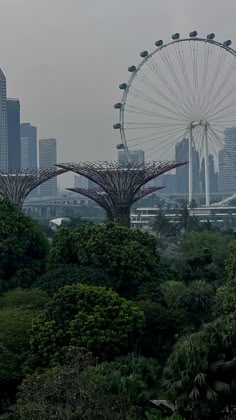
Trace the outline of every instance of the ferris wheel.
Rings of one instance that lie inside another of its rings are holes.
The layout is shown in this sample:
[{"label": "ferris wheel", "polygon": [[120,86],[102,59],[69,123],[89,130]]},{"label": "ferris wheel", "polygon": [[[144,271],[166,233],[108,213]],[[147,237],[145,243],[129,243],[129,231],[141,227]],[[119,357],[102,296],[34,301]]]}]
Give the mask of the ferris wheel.
[{"label": "ferris wheel", "polygon": [[230,39],[220,43],[215,40],[215,34],[211,33],[205,37],[199,37],[196,31],[192,31],[188,37],[181,38],[179,32],[172,35],[170,42],[165,43],[161,40],[155,41],[155,48],[152,52],[144,51],[140,53],[141,61],[137,66],[133,65],[127,69],[131,74],[129,80],[118,87],[123,91],[122,101],[113,106],[119,113],[119,122],[113,125],[114,129],[120,130],[121,142],[116,149],[123,150],[129,161],[132,151],[140,150],[144,152],[146,160],[159,160],[166,158],[174,158],[176,144],[184,140],[188,142],[189,180],[189,202],[193,200],[194,186],[194,153],[198,150],[198,155],[204,164],[206,205],[210,205],[209,176],[209,154],[218,158],[218,151],[223,148],[225,135],[235,129],[236,139],[236,51],[232,49]]}]

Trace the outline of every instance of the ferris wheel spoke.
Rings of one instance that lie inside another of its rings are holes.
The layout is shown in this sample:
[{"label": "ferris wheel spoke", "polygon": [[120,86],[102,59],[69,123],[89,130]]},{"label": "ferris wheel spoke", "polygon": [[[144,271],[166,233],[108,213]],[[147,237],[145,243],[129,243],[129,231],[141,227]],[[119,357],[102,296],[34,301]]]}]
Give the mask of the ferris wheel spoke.
[{"label": "ferris wheel spoke", "polygon": [[207,85],[209,78],[209,70],[211,61],[213,54],[213,44],[205,43],[204,42],[205,47],[204,51],[203,70],[202,81],[200,90],[202,94],[201,96],[200,109],[204,109],[207,105],[208,96],[207,95]]},{"label": "ferris wheel spoke", "polygon": [[162,159],[169,150],[171,146],[174,147],[176,143],[186,137],[187,131],[183,131],[178,137],[172,137],[168,143],[161,148],[159,148],[158,147],[158,145],[156,145],[150,148],[146,151],[146,157],[153,156],[153,153],[155,153],[155,150],[158,148],[158,154],[158,159]]},{"label": "ferris wheel spoke", "polygon": [[192,61],[193,77],[193,103],[196,108],[196,103],[198,103],[198,86],[197,67],[198,63],[197,62],[198,44],[197,45],[195,41],[194,42],[190,42],[190,53]]},{"label": "ferris wheel spoke", "polygon": [[236,69],[236,65],[235,60],[234,58],[233,60],[227,72],[226,72],[224,77],[218,89],[215,93],[215,94],[212,99],[214,100],[214,99],[218,97],[222,90],[230,80]]},{"label": "ferris wheel spoke", "polygon": [[137,112],[137,114],[150,115],[148,116],[158,117],[164,120],[168,120],[168,125],[170,124],[170,120],[180,122],[181,120],[172,116],[171,117],[164,114],[157,113],[153,111],[146,110],[143,108],[126,103],[126,104],[125,108],[127,113],[132,113]]},{"label": "ferris wheel spoke", "polygon": [[[214,111],[217,111],[220,105],[221,105],[227,100],[229,100],[230,96],[234,93],[234,89],[231,88],[230,90],[226,92],[226,93],[219,101],[215,103],[214,99],[213,98],[214,107]],[[206,120],[211,117],[210,109],[209,111],[206,115]]]},{"label": "ferris wheel spoke", "polygon": [[181,83],[176,75],[176,73],[173,65],[168,51],[167,48],[164,48],[160,50],[160,55],[163,61],[167,66],[172,77],[178,89],[181,96],[180,97],[183,102],[185,101],[185,96],[186,98],[185,92],[183,88]]},{"label": "ferris wheel spoke", "polygon": [[151,150],[153,150],[153,148],[158,147],[163,144],[163,146],[164,148],[166,144],[167,146],[172,140],[176,142],[181,138],[183,138],[184,137],[186,132],[188,132],[188,130],[179,130],[179,131],[173,134],[173,133],[164,140],[157,144],[158,145],[153,146],[146,150],[147,152]]},{"label": "ferris wheel spoke", "polygon": [[[158,144],[160,145],[166,142],[169,137],[173,135],[174,136],[178,134],[179,132],[183,132],[185,130],[181,129],[177,130],[174,130],[166,132],[160,133],[159,131],[158,135],[154,134],[153,135],[152,137],[147,140],[143,140],[142,138],[142,141],[131,145],[134,147],[138,145],[145,144],[152,142],[152,141],[161,140]],[[129,145],[132,141],[133,144],[133,140],[127,140],[127,142]]]},{"label": "ferris wheel spoke", "polygon": [[[219,110],[215,112],[211,115],[211,120],[214,120],[214,117],[216,117],[216,115],[220,114],[220,113],[225,111],[233,106],[236,106],[236,100],[232,102],[226,106],[225,106]],[[232,114],[224,114],[225,116],[234,115],[235,113],[235,112]],[[222,119],[222,116],[221,117]]]},{"label": "ferris wheel spoke", "polygon": [[[149,68],[159,80],[161,80],[164,85],[167,89],[168,90],[168,94],[172,94],[172,95],[176,100],[178,104],[183,101],[179,100],[181,99],[178,94],[167,80],[158,65],[153,58],[152,56],[149,61],[148,60],[147,65]],[[186,112],[186,108],[187,104],[185,104],[185,110]]]},{"label": "ferris wheel spoke", "polygon": [[186,85],[186,90],[185,94],[186,98],[186,101],[189,107],[191,108],[193,107],[193,103],[191,100],[192,96],[193,98],[193,92],[190,83],[187,70],[186,68],[186,64],[184,54],[183,47],[181,43],[177,43],[179,44],[174,44],[174,47],[178,62],[179,62]]},{"label": "ferris wheel spoke", "polygon": [[225,53],[226,55],[225,49],[221,49],[217,62],[211,83],[208,90],[207,91],[208,104],[203,109],[203,113],[208,112],[209,112],[209,108],[211,105],[211,98],[214,91],[214,88],[216,84],[218,78],[225,61]]},{"label": "ferris wheel spoke", "polygon": [[160,88],[157,88],[153,82],[146,76],[140,72],[138,73],[141,73],[137,75],[137,80],[144,84],[150,88],[160,96],[174,108],[172,109],[175,109],[179,107],[181,108],[183,112],[186,112],[186,109],[182,106],[183,105],[178,103],[178,99],[177,97],[177,102],[173,101],[172,99],[160,90]]},{"label": "ferris wheel spoke", "polygon": [[133,89],[133,87],[130,91],[131,94],[135,96],[140,98],[145,101],[162,109],[163,109],[169,113],[171,118],[172,113],[178,117],[181,118],[181,113],[175,110],[175,111],[170,108],[159,102],[158,102],[143,92],[137,89]]}]

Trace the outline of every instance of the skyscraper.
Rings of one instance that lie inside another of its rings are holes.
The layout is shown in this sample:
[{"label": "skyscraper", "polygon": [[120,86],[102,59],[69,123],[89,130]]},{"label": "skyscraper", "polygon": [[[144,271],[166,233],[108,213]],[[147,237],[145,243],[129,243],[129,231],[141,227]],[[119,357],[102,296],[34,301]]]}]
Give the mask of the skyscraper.
[{"label": "skyscraper", "polygon": [[36,169],[37,167],[37,128],[33,126],[29,123],[24,123],[20,125],[21,141],[21,169]]},{"label": "skyscraper", "polygon": [[7,169],[8,165],[8,143],[7,122],[7,107],[6,86],[6,79],[4,74],[0,68],[0,167],[6,169]]},{"label": "skyscraper", "polygon": [[219,193],[223,194],[224,192],[224,149],[223,149],[219,151],[219,174],[218,185]]},{"label": "skyscraper", "polygon": [[144,163],[144,151],[142,150],[130,150],[128,156],[126,151],[122,149],[123,150],[118,150],[118,162],[120,163],[124,163],[128,160],[134,163]]},{"label": "skyscraper", "polygon": [[[56,139],[52,138],[48,138],[50,139],[43,139],[39,140],[39,167],[43,169],[44,168],[53,168],[57,161],[57,154]],[[40,186],[40,196],[45,197],[49,197],[56,196],[57,194],[57,177],[55,177],[50,180],[44,183]]]},{"label": "skyscraper", "polygon": [[[189,190],[189,165],[185,165],[176,169],[176,192],[181,194],[187,194]],[[193,193],[200,193],[200,164],[199,153],[193,145],[192,151],[193,173]],[[189,159],[189,139],[185,138],[177,143],[175,147],[175,160],[179,162],[187,162]]]},{"label": "skyscraper", "polygon": [[7,116],[8,138],[8,168],[12,171],[17,171],[21,169],[21,154],[20,131],[20,103],[19,99],[7,99]]},{"label": "skyscraper", "polygon": [[97,184],[92,181],[81,175],[75,175],[74,178],[74,184],[75,188],[92,189],[94,189],[99,188]]},{"label": "skyscraper", "polygon": [[224,130],[224,148],[220,155],[221,162],[220,163],[220,169],[224,170],[222,174],[222,170],[220,170],[220,178],[219,182],[221,186],[221,191],[225,195],[231,195],[236,193],[236,127],[231,127]]},{"label": "skyscraper", "polygon": [[[208,157],[209,178],[209,183],[210,193],[217,193],[218,191],[218,174],[219,173],[215,172],[215,168],[214,157],[211,153]],[[200,175],[201,181],[201,192],[204,193],[205,193],[205,160],[203,157],[201,164],[201,177]]]},{"label": "skyscraper", "polygon": [[[188,193],[189,181],[189,169],[187,165],[178,168],[176,168],[176,192],[179,193]],[[184,138],[184,139],[177,143],[175,147],[175,160],[181,162],[188,161],[189,157],[189,142],[187,138]]]}]

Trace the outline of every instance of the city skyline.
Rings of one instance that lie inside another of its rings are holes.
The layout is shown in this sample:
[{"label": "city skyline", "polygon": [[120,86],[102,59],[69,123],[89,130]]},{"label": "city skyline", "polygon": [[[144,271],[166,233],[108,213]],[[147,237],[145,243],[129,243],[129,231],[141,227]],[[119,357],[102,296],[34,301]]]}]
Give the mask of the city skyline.
[{"label": "city skyline", "polygon": [[[122,6],[113,0],[109,2],[102,0],[98,3],[90,0],[57,0],[34,2],[30,0],[2,0],[1,13],[3,24],[0,30],[1,61],[0,66],[7,75],[9,96],[19,98],[22,105],[22,121],[28,121],[38,127],[39,138],[55,136],[58,140],[58,159],[73,160],[76,155],[78,160],[114,159],[116,155],[115,145],[119,142],[118,134],[113,132],[112,127],[116,114],[112,107],[118,99],[118,84],[128,79],[127,69],[129,65],[137,63],[140,51],[150,47],[158,37],[169,40],[171,32],[179,31],[183,34],[188,34],[192,27],[205,34],[211,29],[217,31],[218,38],[223,40],[226,36],[235,42],[234,1],[227,1],[228,8],[222,2],[213,0],[196,2],[178,1],[178,7],[169,7],[164,0],[156,1],[150,0],[147,7],[146,2],[136,2],[129,0],[123,2],[125,13]],[[11,29],[6,38],[4,21],[9,24]],[[17,50],[21,51],[21,60],[15,59]],[[60,181],[66,186],[68,182],[62,176]],[[146,22],[145,30],[141,29]],[[229,7],[232,13],[228,13]]]}]

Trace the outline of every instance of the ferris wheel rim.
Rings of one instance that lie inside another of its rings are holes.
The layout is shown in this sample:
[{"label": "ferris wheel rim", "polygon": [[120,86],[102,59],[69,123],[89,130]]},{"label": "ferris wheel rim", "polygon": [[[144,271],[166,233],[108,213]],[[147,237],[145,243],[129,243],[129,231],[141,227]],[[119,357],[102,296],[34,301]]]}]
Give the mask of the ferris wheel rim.
[{"label": "ferris wheel rim", "polygon": [[129,148],[127,143],[124,125],[125,106],[128,95],[133,82],[140,71],[150,58],[151,58],[156,54],[162,50],[170,46],[177,44],[188,42],[199,42],[207,44],[213,45],[226,51],[232,55],[236,58],[236,50],[229,46],[226,46],[222,43],[213,39],[204,38],[196,36],[197,37],[188,37],[184,38],[172,39],[171,41],[156,47],[156,48],[145,56],[136,67],[129,78],[126,84],[128,86],[124,90],[121,101],[121,107],[119,111],[119,117],[121,144],[123,145],[126,152],[129,152]]}]

